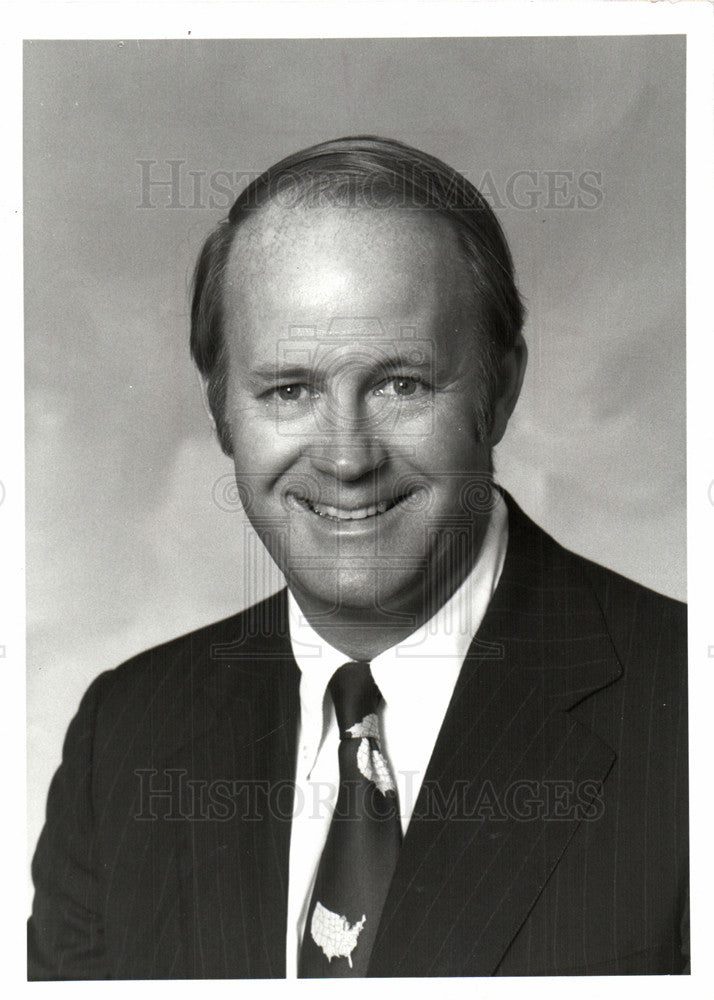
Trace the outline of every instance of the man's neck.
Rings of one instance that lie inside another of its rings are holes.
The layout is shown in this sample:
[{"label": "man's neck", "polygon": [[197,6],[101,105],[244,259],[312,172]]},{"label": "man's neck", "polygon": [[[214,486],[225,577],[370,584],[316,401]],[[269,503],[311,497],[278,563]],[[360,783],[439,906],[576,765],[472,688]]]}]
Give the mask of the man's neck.
[{"label": "man's neck", "polygon": [[474,551],[455,566],[452,560],[448,573],[442,566],[437,567],[429,586],[409,595],[398,594],[389,602],[383,599],[375,600],[372,607],[354,607],[343,604],[329,607],[317,604],[297,588],[291,588],[300,610],[316,633],[329,645],[355,660],[372,660],[379,654],[405,640],[436,614],[452,597],[473,569],[479,556],[485,534],[484,525]]},{"label": "man's neck", "polygon": [[321,638],[353,660],[370,661],[386,649],[393,647],[413,633],[424,622],[420,622],[415,626],[406,626],[399,628],[392,626],[379,626],[372,623],[366,624],[351,623],[327,624],[323,621],[307,619]]}]

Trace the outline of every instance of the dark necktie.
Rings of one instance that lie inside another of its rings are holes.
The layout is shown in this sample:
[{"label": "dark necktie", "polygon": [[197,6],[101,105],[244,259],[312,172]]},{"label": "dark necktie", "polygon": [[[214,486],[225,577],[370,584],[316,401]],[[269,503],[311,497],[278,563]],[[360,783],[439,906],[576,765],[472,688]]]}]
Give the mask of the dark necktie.
[{"label": "dark necktie", "polygon": [[350,662],[338,668],[327,687],[333,699],[340,734],[339,759],[340,784],[334,813],[318,869],[303,936],[298,973],[300,978],[365,976],[383,906],[396,863],[401,841],[401,829],[396,788],[380,749],[377,710],[381,695],[375,683],[368,662]]}]

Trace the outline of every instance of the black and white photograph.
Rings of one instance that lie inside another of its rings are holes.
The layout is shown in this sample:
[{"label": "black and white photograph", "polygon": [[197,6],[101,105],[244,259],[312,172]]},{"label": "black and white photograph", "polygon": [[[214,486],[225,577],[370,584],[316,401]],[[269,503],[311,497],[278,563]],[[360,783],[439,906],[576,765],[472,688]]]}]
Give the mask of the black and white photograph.
[{"label": "black and white photograph", "polygon": [[[694,904],[695,785],[705,780],[690,743],[693,656],[711,675],[714,635],[702,631],[702,589],[691,590],[692,500],[714,517],[714,470],[692,477],[691,436],[693,337],[706,334],[691,301],[691,246],[692,9],[701,5],[605,4],[609,28],[597,34],[594,18],[519,35],[517,23],[480,30],[478,3],[437,32],[358,22],[354,3],[343,35],[316,14],[304,33],[240,29],[242,5],[227,5],[222,30],[151,31],[22,35],[27,843],[27,977],[28,981],[516,978],[665,976],[692,983],[707,962]],[[642,7],[642,29],[617,28],[620,7]]]}]

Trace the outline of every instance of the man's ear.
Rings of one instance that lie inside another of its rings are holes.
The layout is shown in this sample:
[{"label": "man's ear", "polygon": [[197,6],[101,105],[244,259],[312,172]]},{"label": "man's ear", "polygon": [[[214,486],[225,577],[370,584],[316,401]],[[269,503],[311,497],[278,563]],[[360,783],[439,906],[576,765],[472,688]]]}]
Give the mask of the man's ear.
[{"label": "man's ear", "polygon": [[488,442],[492,448],[499,443],[505,433],[507,425],[519,397],[527,364],[528,351],[525,341],[519,332],[513,348],[504,358],[501,365],[501,374],[498,392],[494,402],[492,427]]},{"label": "man's ear", "polygon": [[223,452],[228,457],[233,459],[233,452],[231,440],[230,431],[225,422],[220,429],[215,418],[209,401],[208,386],[208,380],[203,377],[199,374],[198,378],[204,409]]},{"label": "man's ear", "polygon": [[211,409],[208,398],[208,385],[207,380],[197,371],[197,375],[204,409],[215,432],[217,431],[216,422]]}]

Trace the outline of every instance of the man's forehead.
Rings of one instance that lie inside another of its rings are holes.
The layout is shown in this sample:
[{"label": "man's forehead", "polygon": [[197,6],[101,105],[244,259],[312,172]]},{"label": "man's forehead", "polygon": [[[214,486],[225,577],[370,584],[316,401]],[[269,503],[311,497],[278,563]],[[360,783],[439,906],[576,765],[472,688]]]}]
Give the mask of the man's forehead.
[{"label": "man's forehead", "polygon": [[473,286],[452,227],[435,213],[422,210],[299,206],[287,209],[278,205],[261,210],[237,231],[225,274],[223,287],[226,333],[257,339],[264,341],[269,329],[291,337],[301,325],[313,326],[324,335],[337,318],[377,317],[391,338],[405,325],[415,326],[419,336],[432,336],[439,327],[463,326],[473,307]]},{"label": "man's forehead", "polygon": [[295,372],[324,366],[326,356],[331,370],[346,360],[353,367],[361,356],[366,366],[398,364],[434,368],[436,354],[440,364],[447,364],[457,349],[468,354],[473,337],[462,338],[474,326],[472,282],[452,227],[438,215],[421,210],[300,207],[288,210],[277,207],[248,222],[244,233],[239,230],[224,280],[225,333],[232,352],[240,351],[241,363],[247,369],[273,372],[295,362]]},{"label": "man's forehead", "polygon": [[438,268],[452,255],[460,260],[460,250],[454,228],[439,213],[414,206],[384,208],[341,205],[314,205],[302,203],[284,206],[277,202],[271,202],[259,209],[239,227],[235,235],[228,263],[229,276],[242,274],[254,276],[277,262],[284,266],[292,261],[298,269],[306,253],[319,258],[320,250],[327,254],[337,252],[358,262],[387,256],[400,265],[423,270]]}]

